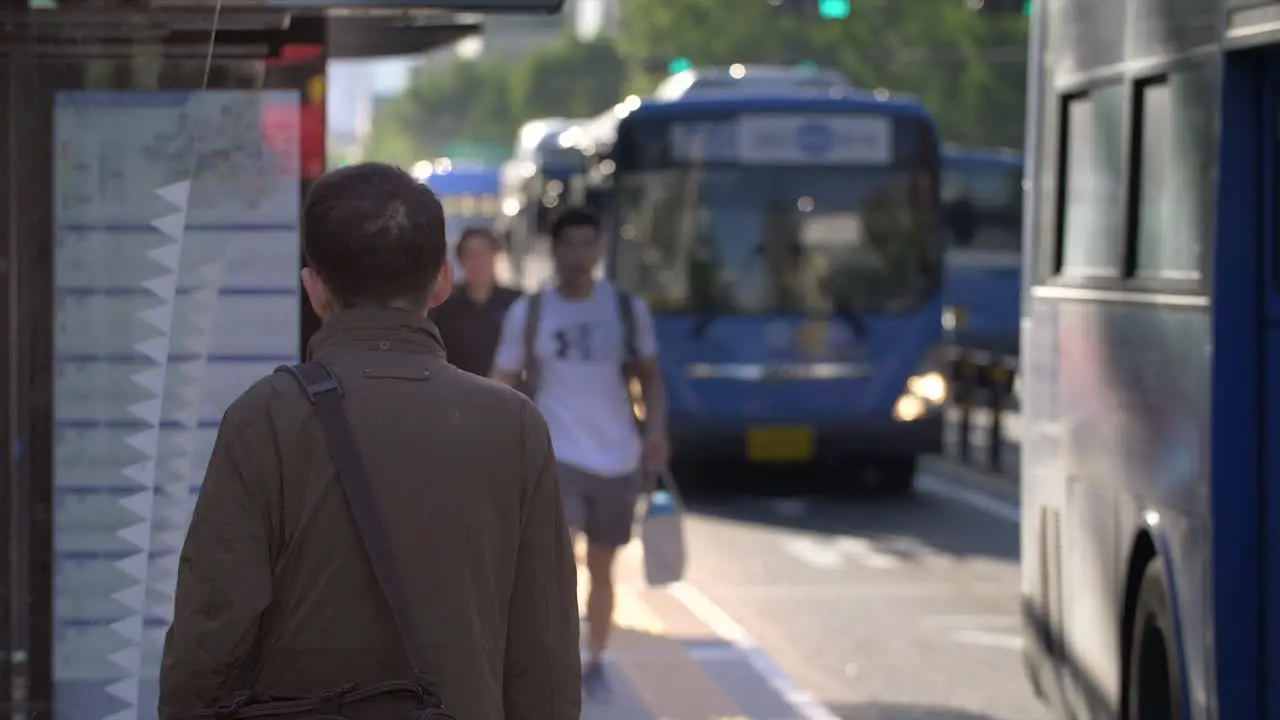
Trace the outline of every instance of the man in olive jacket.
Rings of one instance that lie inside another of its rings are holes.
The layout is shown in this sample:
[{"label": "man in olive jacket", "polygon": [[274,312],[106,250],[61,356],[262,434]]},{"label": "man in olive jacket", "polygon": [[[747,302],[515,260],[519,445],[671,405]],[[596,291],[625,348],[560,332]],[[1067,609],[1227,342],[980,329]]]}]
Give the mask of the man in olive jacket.
[{"label": "man in olive jacket", "polygon": [[[344,387],[343,399],[402,581],[422,649],[446,706],[461,720],[577,720],[581,701],[576,576],[547,427],[535,407],[518,392],[451,367],[426,311],[446,298],[451,288],[442,207],[430,190],[396,167],[367,163],[336,170],[318,181],[305,203],[303,284],[313,307],[325,322],[308,346],[308,356],[329,366]],[[413,677],[349,511],[314,409],[291,377],[280,372],[256,383],[229,407],[223,420],[181,555],[174,620],[166,638],[160,680],[160,719],[173,720],[224,701],[237,689],[272,695],[312,695],[347,683],[370,684]],[[232,687],[244,666],[252,688]]]}]

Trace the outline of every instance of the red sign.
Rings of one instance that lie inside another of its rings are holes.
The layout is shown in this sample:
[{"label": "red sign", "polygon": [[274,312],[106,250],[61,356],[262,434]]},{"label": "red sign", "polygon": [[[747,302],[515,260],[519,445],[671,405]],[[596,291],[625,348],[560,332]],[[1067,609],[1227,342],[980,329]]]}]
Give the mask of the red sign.
[{"label": "red sign", "polygon": [[264,146],[278,158],[283,166],[290,166],[297,157],[302,179],[315,179],[324,173],[326,164],[326,109],[323,93],[323,77],[318,76],[309,83],[307,95],[299,104],[287,103],[269,103],[262,107],[261,127]]},{"label": "red sign", "polygon": [[282,45],[277,57],[266,59],[266,67],[271,68],[302,64],[321,61],[324,57],[324,46],[319,44],[294,44]]},{"label": "red sign", "polygon": [[301,106],[300,138],[301,142],[301,172],[304,179],[316,179],[324,173],[326,164],[326,140],[325,133],[326,109],[323,100],[318,103],[306,103]]}]

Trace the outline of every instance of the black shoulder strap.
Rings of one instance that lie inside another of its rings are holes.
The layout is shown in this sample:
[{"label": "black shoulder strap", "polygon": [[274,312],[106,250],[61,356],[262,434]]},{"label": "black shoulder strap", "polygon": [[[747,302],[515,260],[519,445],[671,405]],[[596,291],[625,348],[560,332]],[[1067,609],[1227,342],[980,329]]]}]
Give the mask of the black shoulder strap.
[{"label": "black shoulder strap", "polygon": [[624,363],[630,364],[637,360],[639,354],[636,339],[636,326],[634,306],[632,296],[621,289],[616,289],[618,308],[622,323],[624,335],[625,349]]},{"label": "black shoulder strap", "polygon": [[390,609],[408,660],[420,680],[435,685],[425,673],[425,658],[419,646],[407,606],[400,577],[395,567],[389,543],[377,510],[376,500],[368,480],[352,429],[343,408],[341,386],[330,370],[318,361],[291,366],[281,366],[275,371],[289,373],[300,385],[315,408],[325,436],[327,447],[345,494],[348,505],[385,600]]}]

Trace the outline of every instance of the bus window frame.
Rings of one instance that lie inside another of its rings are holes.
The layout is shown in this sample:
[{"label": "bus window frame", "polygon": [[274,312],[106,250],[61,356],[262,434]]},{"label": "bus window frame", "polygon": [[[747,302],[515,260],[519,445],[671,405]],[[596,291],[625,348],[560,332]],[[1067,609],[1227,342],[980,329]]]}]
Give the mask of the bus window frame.
[{"label": "bus window frame", "polygon": [[[1125,280],[1123,264],[1125,239],[1129,201],[1128,192],[1131,182],[1129,163],[1131,141],[1132,87],[1127,79],[1094,82],[1085,87],[1059,94],[1057,111],[1058,125],[1058,144],[1057,151],[1054,244],[1052,263],[1053,284],[1084,288],[1111,287]],[[1065,252],[1069,185],[1068,178],[1071,130],[1070,114],[1076,102],[1091,101],[1096,92],[1119,89],[1123,92],[1120,152],[1121,160],[1118,184],[1124,193],[1119,212],[1119,242],[1109,249],[1111,255],[1105,268],[1106,274],[1075,275],[1065,272]]]},{"label": "bus window frame", "polygon": [[[1150,86],[1170,82],[1177,72],[1194,69],[1206,56],[1196,53],[1145,65],[1140,72],[1102,73],[1052,85],[1050,91],[1055,97],[1053,124],[1043,136],[1055,142],[1046,155],[1053,158],[1049,172],[1054,186],[1042,191],[1042,197],[1051,202],[1045,221],[1038,223],[1033,265],[1035,276],[1032,280],[1033,294],[1049,295],[1085,293],[1092,299],[1150,302],[1153,297],[1207,298],[1209,294],[1214,236],[1203,236],[1197,278],[1167,278],[1137,275],[1138,224],[1141,184],[1143,91]],[[1075,276],[1062,273],[1067,197],[1066,171],[1070,148],[1068,115],[1073,102],[1100,90],[1118,86],[1123,87],[1125,93],[1120,181],[1122,185],[1121,234],[1117,248],[1116,273],[1111,276]]]}]

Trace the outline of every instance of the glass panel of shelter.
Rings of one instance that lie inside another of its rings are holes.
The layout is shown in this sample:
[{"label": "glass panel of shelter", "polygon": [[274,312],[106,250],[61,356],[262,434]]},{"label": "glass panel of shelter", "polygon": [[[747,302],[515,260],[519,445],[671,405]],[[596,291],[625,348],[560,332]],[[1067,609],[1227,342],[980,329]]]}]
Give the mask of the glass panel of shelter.
[{"label": "glass panel of shelter", "polygon": [[[204,42],[168,46],[146,40],[137,16],[96,14],[75,39],[65,14],[4,58],[10,95],[26,101],[11,107],[7,170],[14,185],[8,242],[15,271],[23,278],[12,351],[7,358],[20,377],[13,402],[27,423],[8,432],[28,449],[11,480],[29,502],[28,521],[7,558],[24,557],[20,585],[9,589],[29,614],[14,626],[26,629],[5,644],[26,651],[27,665],[13,669],[33,705],[67,718],[95,717],[135,708],[145,717],[156,708],[155,664],[168,614],[165,593],[147,593],[147,584],[172,576],[167,572],[217,426],[216,409],[275,365],[296,360],[298,314],[299,92],[264,90],[263,50],[219,43],[210,16]],[[142,668],[126,668],[108,659],[132,648],[144,660]],[[142,681],[122,696],[117,683],[132,676]]]}]

